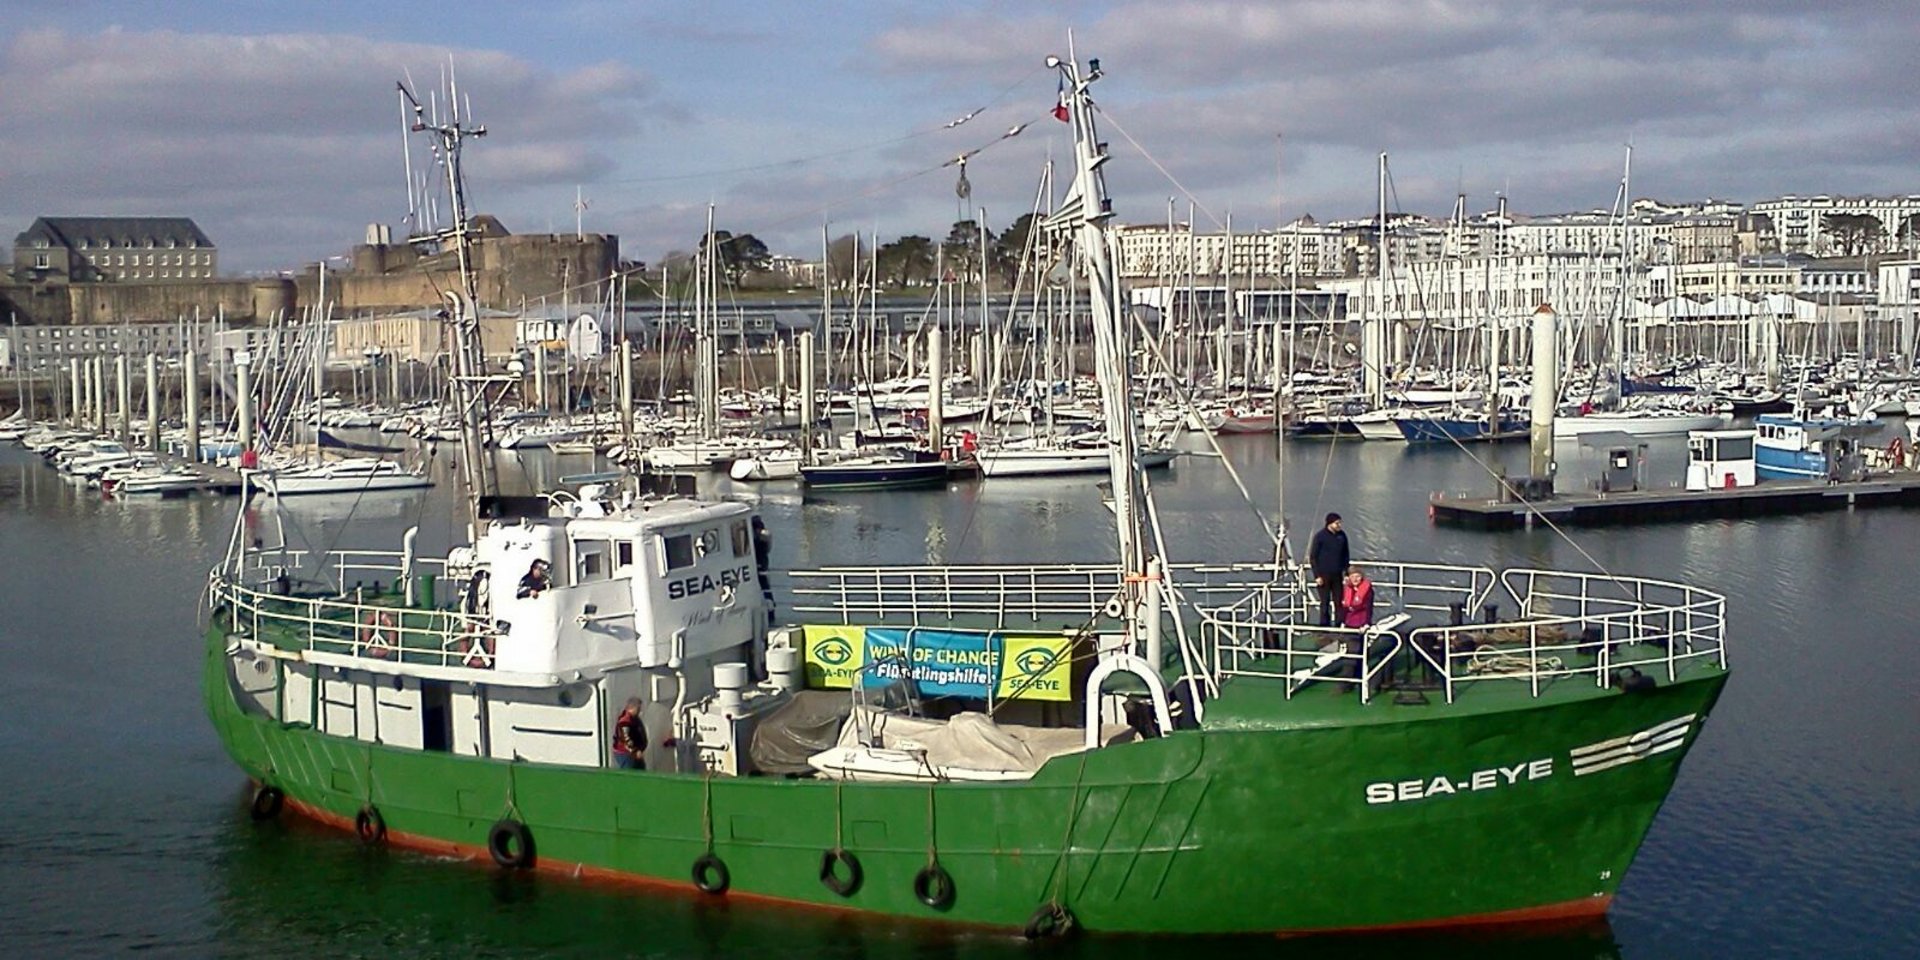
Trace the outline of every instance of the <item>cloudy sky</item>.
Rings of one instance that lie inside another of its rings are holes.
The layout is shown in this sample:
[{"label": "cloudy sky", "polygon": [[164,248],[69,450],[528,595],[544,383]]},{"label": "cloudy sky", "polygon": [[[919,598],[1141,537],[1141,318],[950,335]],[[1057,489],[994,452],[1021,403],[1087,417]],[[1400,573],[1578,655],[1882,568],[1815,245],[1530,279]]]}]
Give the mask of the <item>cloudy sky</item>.
[{"label": "cloudy sky", "polygon": [[290,4],[5,0],[0,32],[0,220],[15,234],[40,215],[176,215],[193,217],[216,242],[230,271],[276,271],[346,251],[374,221],[404,232],[408,206],[396,81],[409,77],[423,95],[441,86],[450,62],[463,96],[491,134],[467,153],[473,203],[519,233],[573,231],[578,188],[586,230],[619,234],[625,255],[649,261],[695,242],[713,203],[719,228],[759,235],[778,253],[813,255],[821,231],[941,236],[963,212],[951,158],[985,146],[967,165],[972,197],[995,230],[1032,208],[1046,156],[1066,154],[1065,127],[1048,119],[1055,83],[1041,61],[1073,35],[1079,57],[1099,56],[1108,76],[1095,87],[1115,155],[1108,177],[1123,221],[1158,222],[1193,205],[1202,226],[1268,227],[1307,212],[1323,220],[1365,215],[1375,207],[1375,156],[1390,153],[1395,209],[1445,215],[1460,191],[1480,210],[1503,192],[1517,211],[1543,213],[1611,206],[1630,141],[1636,196],[1760,200],[1786,193],[1920,193],[1920,123],[1911,89],[1920,79],[1920,18],[1906,0],[1694,0],[1165,0],[947,5],[906,2],[661,2],[578,0],[404,4],[385,0]]}]

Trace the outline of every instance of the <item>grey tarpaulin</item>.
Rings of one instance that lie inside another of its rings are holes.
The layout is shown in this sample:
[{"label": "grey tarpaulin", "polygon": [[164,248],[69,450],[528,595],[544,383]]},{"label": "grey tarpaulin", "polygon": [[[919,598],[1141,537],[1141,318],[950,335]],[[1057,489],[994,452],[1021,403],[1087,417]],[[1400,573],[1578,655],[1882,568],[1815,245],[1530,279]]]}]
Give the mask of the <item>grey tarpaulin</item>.
[{"label": "grey tarpaulin", "polygon": [[851,697],[847,691],[824,691],[804,690],[798,692],[790,702],[760,722],[755,728],[749,747],[749,755],[756,769],[770,775],[812,774],[813,770],[807,763],[807,758],[835,745],[851,708]]}]

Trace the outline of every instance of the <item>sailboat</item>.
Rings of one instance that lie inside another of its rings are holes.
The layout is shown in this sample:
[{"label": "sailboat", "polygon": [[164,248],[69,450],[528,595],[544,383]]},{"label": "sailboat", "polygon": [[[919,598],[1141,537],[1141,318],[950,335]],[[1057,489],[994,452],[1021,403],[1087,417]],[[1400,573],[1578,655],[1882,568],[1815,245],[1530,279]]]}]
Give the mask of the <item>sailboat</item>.
[{"label": "sailboat", "polygon": [[[367,493],[422,489],[433,485],[424,468],[405,466],[385,456],[402,452],[401,448],[345,440],[330,433],[325,423],[361,423],[356,420],[320,418],[314,427],[314,440],[310,446],[271,448],[271,438],[266,438],[256,464],[242,469],[256,488],[275,497],[316,494]],[[300,378],[288,378],[279,397],[267,397],[269,423],[290,429],[295,419],[287,413],[297,406],[296,395]],[[325,321],[317,317],[297,342],[296,350],[309,351],[316,367],[324,364],[326,330]],[[324,404],[316,400],[316,407],[324,409]]]},{"label": "sailboat", "polygon": [[[1073,132],[1077,177],[1049,228],[1070,232],[1092,305],[1118,560],[1052,565],[842,567],[780,574],[769,567],[769,531],[751,506],[582,488],[577,497],[480,500],[471,542],[433,559],[403,550],[325,557],[342,580],[400,568],[400,590],[306,589],[287,553],[244,536],[211,576],[203,668],[208,716],[233,760],[253,782],[252,817],[300,815],[353,832],[365,844],[406,846],[565,877],[634,878],[716,901],[796,903],[862,914],[1054,935],[1070,930],[1187,934],[1383,929],[1592,916],[1605,912],[1725,682],[1725,599],[1694,585],[1606,575],[1383,561],[1369,563],[1390,616],[1364,629],[1314,627],[1299,568],[1280,557],[1175,559],[1151,522],[1138,462],[1103,168],[1109,160],[1089,95],[1099,64],[1049,58]],[[439,136],[459,212],[461,124],[420,123]],[[635,750],[609,747],[630,704],[644,727]],[[471,297],[458,298],[454,329],[474,337]],[[477,376],[462,359],[456,387]]]}]

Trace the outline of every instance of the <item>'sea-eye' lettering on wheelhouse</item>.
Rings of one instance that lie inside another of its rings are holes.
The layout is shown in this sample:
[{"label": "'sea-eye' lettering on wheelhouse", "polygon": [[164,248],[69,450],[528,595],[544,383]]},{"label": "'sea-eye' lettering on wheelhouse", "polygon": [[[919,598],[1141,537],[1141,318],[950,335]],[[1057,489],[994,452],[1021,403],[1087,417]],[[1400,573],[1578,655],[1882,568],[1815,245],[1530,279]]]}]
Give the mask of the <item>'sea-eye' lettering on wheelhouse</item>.
[{"label": "'sea-eye' lettering on wheelhouse", "polygon": [[1371,805],[1416,801],[1463,793],[1484,791],[1530,781],[1545,780],[1554,774],[1553,758],[1542,758],[1513,765],[1477,770],[1458,778],[1439,775],[1424,778],[1369,783],[1364,789],[1365,802]]},{"label": "'sea-eye' lettering on wheelhouse", "polygon": [[746,584],[753,576],[753,567],[746,565],[736,568],[724,570],[718,575],[697,575],[669,581],[667,585],[667,595],[669,599],[678,600],[700,595],[723,587],[738,587]]}]

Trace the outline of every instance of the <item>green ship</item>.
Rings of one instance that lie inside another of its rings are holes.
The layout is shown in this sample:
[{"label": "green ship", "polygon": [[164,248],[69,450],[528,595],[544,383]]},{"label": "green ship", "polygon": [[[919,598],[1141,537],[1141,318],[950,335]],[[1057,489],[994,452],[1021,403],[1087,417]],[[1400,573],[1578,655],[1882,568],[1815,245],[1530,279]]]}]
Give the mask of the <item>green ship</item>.
[{"label": "green ship", "polygon": [[[381,843],[465,857],[504,869],[627,881],[701,897],[759,900],[1048,936],[1071,930],[1179,934],[1357,931],[1557,919],[1604,914],[1726,680],[1724,598],[1688,585],[1606,575],[1369,560],[1384,618],[1359,630],[1313,626],[1305,574],[1287,558],[1178,561],[1149,520],[1128,393],[1131,332],[1111,266],[1102,145],[1088,89],[1100,68],[1051,58],[1075,141],[1077,179],[1046,227],[1069,240],[1093,301],[1120,562],[1092,564],[768,570],[765,528],[747,503],[642,497],[600,486],[535,501],[489,498],[470,542],[438,558],[403,550],[306,556],[245,538],[210,578],[204,685],[208,715],[232,758],[254,783],[253,816],[303,815]],[[623,707],[641,702],[643,770],[618,767],[612,746]],[[308,588],[297,572],[318,567],[379,589]],[[422,124],[444,136],[459,223],[458,128]],[[455,359],[467,390],[480,382],[477,352]],[[471,335],[471,296],[455,298],[452,324]],[[463,457],[471,484],[485,486],[481,457]]]}]

